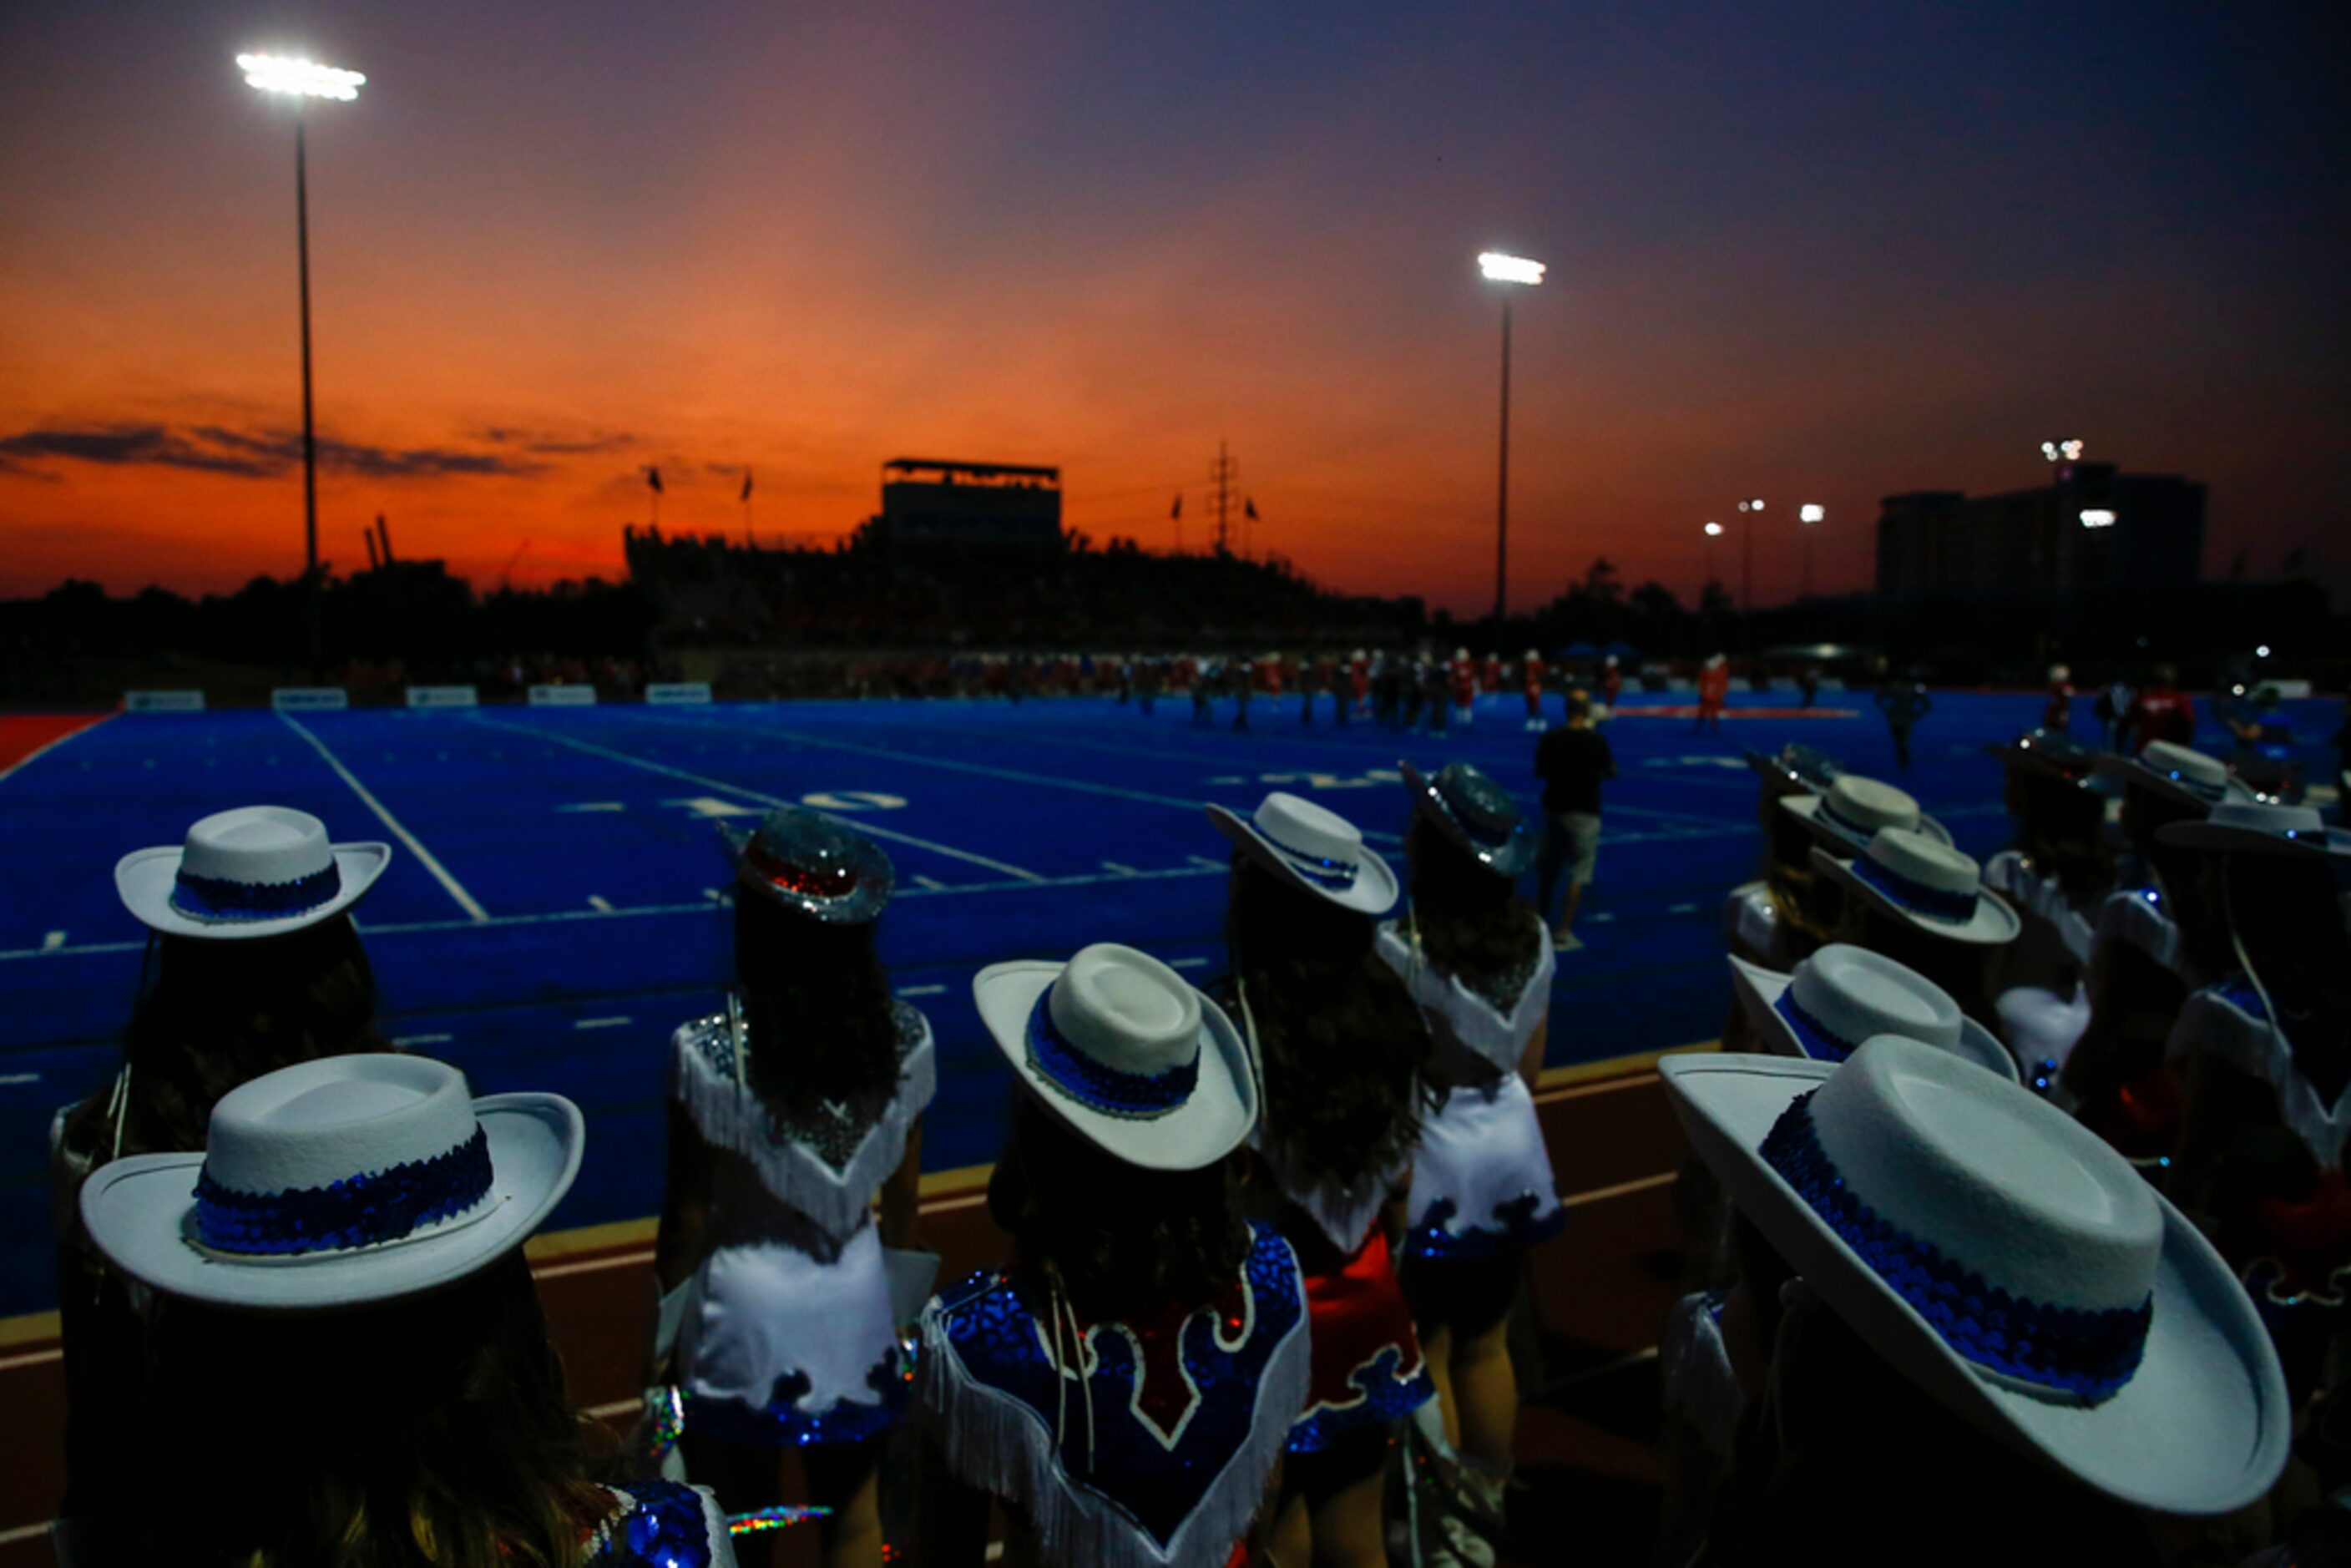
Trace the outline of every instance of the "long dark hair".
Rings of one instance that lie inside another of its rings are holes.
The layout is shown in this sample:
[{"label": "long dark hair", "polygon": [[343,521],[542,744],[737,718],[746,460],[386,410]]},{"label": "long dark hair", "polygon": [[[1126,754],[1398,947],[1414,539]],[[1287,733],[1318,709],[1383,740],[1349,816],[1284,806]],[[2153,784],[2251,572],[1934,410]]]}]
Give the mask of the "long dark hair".
[{"label": "long dark hair", "polygon": [[605,1500],[589,1480],[592,1430],[574,1413],[520,1248],[486,1270],[432,1294],[334,1313],[238,1313],[172,1300],[159,1318],[155,1337],[159,1464],[145,1526],[152,1561],[259,1568],[415,1568],[525,1563],[538,1568],[576,1568],[585,1531],[605,1511]]},{"label": "long dark hair", "polygon": [[2159,829],[2175,822],[2202,821],[2205,811],[2141,787],[2130,787],[2124,793],[2120,824],[2164,898],[2164,910],[2179,927],[2189,968],[2201,979],[2214,979],[2237,967],[2231,950],[2217,862],[2204,851],[2161,842]]},{"label": "long dark hair", "polygon": [[1016,1272],[1046,1273],[1058,1281],[1081,1318],[1121,1321],[1154,1309],[1204,1305],[1232,1285],[1249,1243],[1233,1159],[1192,1171],[1147,1170],[1125,1164],[1070,1131],[1024,1093],[1016,1103],[1009,1136],[987,1188],[991,1218],[1014,1239]]},{"label": "long dark hair", "polygon": [[1443,1087],[1433,1079],[1431,1038],[1404,983],[1374,953],[1373,919],[1293,887],[1242,853],[1235,854],[1226,930],[1235,981],[1244,982],[1261,1053],[1266,1133],[1305,1177],[1351,1186],[1367,1174],[1393,1169],[1418,1141],[1422,1110]]},{"label": "long dark hair", "polygon": [[2296,1067],[2330,1103],[2351,1079],[2351,935],[2346,935],[2333,872],[2325,860],[2302,861],[2279,855],[2229,855],[2222,865],[2228,916],[2240,951],[2292,1049]]},{"label": "long dark hair", "polygon": [[[1778,1321],[1768,1389],[1747,1402],[1729,1472],[1716,1493],[1702,1564],[1761,1568],[1862,1568],[1885,1562],[1893,1542],[1902,1561],[1932,1568],[1970,1568],[1984,1563],[2094,1562],[2153,1568],[2159,1560],[2147,1529],[2133,1511],[2004,1448],[1918,1391],[1825,1306],[1813,1305]],[[1760,1308],[1771,1275],[1749,1276]],[[1970,1506],[1961,1500],[1999,1498],[1999,1507]]]},{"label": "long dark hair", "polygon": [[276,1069],[326,1056],[391,1050],[377,1029],[378,994],[371,967],[350,917],[340,915],[284,936],[225,941],[162,934],[150,943],[154,981],[135,1005],[124,1042],[128,1081],[120,1105],[114,1104],[111,1085],[78,1103],[67,1113],[65,1145],[101,1164],[119,1145],[121,1154],[203,1150],[214,1105],[229,1090]]},{"label": "long dark hair", "polygon": [[1413,916],[1423,955],[1437,968],[1471,982],[1513,973],[1537,956],[1543,933],[1531,904],[1518,895],[1513,882],[1489,870],[1427,818],[1417,815],[1406,839]]},{"label": "long dark hair", "polygon": [[886,1102],[898,1082],[898,1029],[890,984],[875,947],[873,924],[831,925],[803,916],[751,889],[737,887],[735,896],[735,957],[750,1043],[747,1080],[765,1102],[791,1108],[811,1109],[819,1100]]},{"label": "long dark hair", "polygon": [[2105,797],[2058,776],[2019,766],[2009,770],[2008,804],[2019,823],[2018,849],[2053,877],[2075,908],[2088,907],[2114,885],[2114,859],[2104,844]]}]

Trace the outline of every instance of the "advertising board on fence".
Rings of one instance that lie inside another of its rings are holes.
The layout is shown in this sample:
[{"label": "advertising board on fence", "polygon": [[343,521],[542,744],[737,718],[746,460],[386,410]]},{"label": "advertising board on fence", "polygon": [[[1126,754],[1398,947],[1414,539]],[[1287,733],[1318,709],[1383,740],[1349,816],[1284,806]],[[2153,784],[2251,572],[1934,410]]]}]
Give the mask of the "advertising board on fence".
[{"label": "advertising board on fence", "polygon": [[277,709],[306,711],[347,709],[350,706],[346,689],[341,687],[287,687],[273,689],[271,695],[272,706]]},{"label": "advertising board on fence", "polygon": [[706,682],[649,683],[644,691],[644,702],[654,706],[706,705],[712,701],[710,686]]},{"label": "advertising board on fence", "polygon": [[128,712],[201,712],[205,710],[204,694],[199,689],[144,689],[125,691],[121,707]]},{"label": "advertising board on fence", "polygon": [[478,706],[477,689],[472,685],[413,685],[406,688],[406,706],[411,708],[469,708]]},{"label": "advertising board on fence", "polygon": [[528,701],[529,706],[585,706],[597,705],[597,695],[593,686],[587,685],[534,685],[528,687]]}]

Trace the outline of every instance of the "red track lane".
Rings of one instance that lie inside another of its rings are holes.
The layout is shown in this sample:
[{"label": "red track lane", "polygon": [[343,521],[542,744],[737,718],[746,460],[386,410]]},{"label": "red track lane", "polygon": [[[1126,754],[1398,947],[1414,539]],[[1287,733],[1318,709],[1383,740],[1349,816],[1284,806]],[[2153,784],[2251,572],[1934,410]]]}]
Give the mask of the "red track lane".
[{"label": "red track lane", "polygon": [[5,778],[36,756],[112,716],[110,712],[68,714],[0,715],[0,779]]}]

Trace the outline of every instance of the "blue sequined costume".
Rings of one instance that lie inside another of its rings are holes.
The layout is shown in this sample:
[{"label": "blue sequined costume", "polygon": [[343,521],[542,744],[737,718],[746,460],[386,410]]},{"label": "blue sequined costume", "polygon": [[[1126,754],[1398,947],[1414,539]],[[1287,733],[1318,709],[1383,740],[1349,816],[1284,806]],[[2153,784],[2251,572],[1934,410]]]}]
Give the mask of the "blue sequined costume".
[{"label": "blue sequined costume", "polygon": [[1112,1568],[1208,1568],[1223,1563],[1247,1526],[1306,1391],[1309,1354],[1304,1299],[1293,1250],[1273,1229],[1259,1225],[1238,1276],[1222,1298],[1205,1306],[1124,1322],[1083,1323],[1058,1293],[1031,1291],[998,1273],[982,1272],[935,1297],[925,1313],[920,1395],[951,1469],[969,1483],[1003,1498],[1027,1523],[1046,1562]]},{"label": "blue sequined costume", "polygon": [[664,1481],[604,1489],[613,1500],[613,1510],[590,1530],[585,1539],[585,1559],[596,1568],[734,1568],[736,1562],[726,1522],[707,1489]]}]

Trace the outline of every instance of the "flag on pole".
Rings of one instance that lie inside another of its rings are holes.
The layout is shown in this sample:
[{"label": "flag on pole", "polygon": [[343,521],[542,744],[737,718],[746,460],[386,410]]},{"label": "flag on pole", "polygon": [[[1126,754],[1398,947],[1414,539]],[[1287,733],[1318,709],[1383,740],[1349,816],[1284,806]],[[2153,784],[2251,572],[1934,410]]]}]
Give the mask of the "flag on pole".
[{"label": "flag on pole", "polygon": [[751,497],[753,489],[753,479],[751,471],[747,468],[741,489],[740,499],[747,502]]},{"label": "flag on pole", "polygon": [[1170,515],[1171,520],[1180,520],[1183,507],[1183,498],[1180,491],[1175,497]]},{"label": "flag on pole", "polygon": [[1256,520],[1259,517],[1254,504],[1253,498],[1245,498],[1244,513],[1246,519]]},{"label": "flag on pole", "polygon": [[657,466],[648,465],[645,471],[648,484],[651,490],[657,495],[664,493],[664,485]]}]

